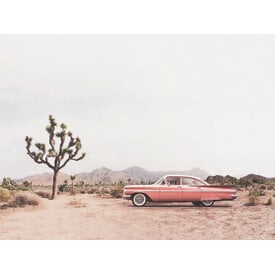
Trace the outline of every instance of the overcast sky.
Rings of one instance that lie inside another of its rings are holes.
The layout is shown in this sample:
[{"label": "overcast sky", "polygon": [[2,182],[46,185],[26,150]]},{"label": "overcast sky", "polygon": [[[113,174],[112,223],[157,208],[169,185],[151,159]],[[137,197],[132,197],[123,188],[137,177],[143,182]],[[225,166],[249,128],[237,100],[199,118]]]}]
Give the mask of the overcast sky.
[{"label": "overcast sky", "polygon": [[73,133],[81,138],[83,146],[83,152],[87,152],[87,157],[79,162],[70,162],[63,171],[69,173],[88,172],[103,166],[116,170],[124,169],[130,166],[137,165],[151,171],[164,170],[185,170],[197,167],[204,169],[211,174],[236,175],[256,173],[275,177],[275,129],[273,125],[275,114],[275,35],[238,36],[226,35],[84,35],[0,35],[0,127],[1,131],[0,156],[0,177],[18,178],[33,174],[51,171],[46,166],[36,164],[26,155],[24,138],[27,134],[39,142],[46,142],[47,138],[45,127],[48,123],[48,115],[52,114],[59,123],[64,122]]}]

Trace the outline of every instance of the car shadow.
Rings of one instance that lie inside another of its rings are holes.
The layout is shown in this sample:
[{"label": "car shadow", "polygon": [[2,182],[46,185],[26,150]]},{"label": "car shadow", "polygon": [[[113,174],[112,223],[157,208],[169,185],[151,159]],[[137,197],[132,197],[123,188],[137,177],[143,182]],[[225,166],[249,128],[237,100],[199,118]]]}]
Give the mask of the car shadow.
[{"label": "car shadow", "polygon": [[[148,203],[143,207],[146,208],[181,208],[179,207],[184,208],[200,209],[211,208],[232,208],[232,205],[226,205],[228,204],[220,205],[214,205],[210,207],[196,206],[192,205],[180,204],[171,204],[153,203]],[[131,205],[131,207],[136,207],[132,205]]]}]

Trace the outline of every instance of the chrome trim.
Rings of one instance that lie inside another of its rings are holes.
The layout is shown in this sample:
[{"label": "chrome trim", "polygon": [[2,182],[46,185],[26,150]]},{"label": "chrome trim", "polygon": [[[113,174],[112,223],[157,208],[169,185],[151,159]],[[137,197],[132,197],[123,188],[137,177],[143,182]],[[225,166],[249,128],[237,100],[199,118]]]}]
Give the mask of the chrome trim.
[{"label": "chrome trim", "polygon": [[182,189],[178,188],[179,189],[171,190],[156,190],[138,189],[126,189],[125,192],[132,192],[130,193],[137,192],[185,192],[183,193],[192,192],[210,193],[228,193],[233,191],[229,190],[231,191],[223,190],[216,191],[212,190],[202,190],[198,189],[194,190],[195,189],[191,190]]},{"label": "chrome trim", "polygon": [[131,193],[136,192],[158,192],[161,190],[150,190],[136,189],[126,189],[125,192],[133,192]]},{"label": "chrome trim", "polygon": [[230,193],[233,191],[228,191],[224,190],[216,191],[211,190],[207,191],[209,190],[205,191],[204,190],[200,192],[205,193]]},{"label": "chrome trim", "polygon": [[159,190],[159,192],[169,192],[167,193],[172,192],[182,192],[183,190],[178,189],[176,190]]}]

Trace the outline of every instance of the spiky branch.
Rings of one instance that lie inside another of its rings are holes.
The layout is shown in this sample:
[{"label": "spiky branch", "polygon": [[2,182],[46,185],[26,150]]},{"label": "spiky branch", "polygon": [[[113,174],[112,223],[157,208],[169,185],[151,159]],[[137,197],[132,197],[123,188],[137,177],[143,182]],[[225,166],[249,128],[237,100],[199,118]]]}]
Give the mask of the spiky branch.
[{"label": "spiky branch", "polygon": [[[57,124],[54,119],[50,114],[49,119],[49,125],[45,128],[49,135],[49,150],[44,143],[35,143],[35,147],[36,147],[38,151],[31,150],[32,142],[32,138],[28,136],[25,137],[27,154],[38,164],[46,164],[50,168],[54,170],[53,185],[53,193],[52,198],[54,198],[56,189],[56,180],[57,174],[61,169],[65,167],[70,160],[77,161],[82,160],[85,156],[85,152],[78,156],[79,152],[82,147],[81,141],[79,137],[74,138],[72,133],[67,131],[67,126],[63,122],[60,126],[60,131],[57,131]],[[66,137],[69,137],[69,139],[66,143]]]}]

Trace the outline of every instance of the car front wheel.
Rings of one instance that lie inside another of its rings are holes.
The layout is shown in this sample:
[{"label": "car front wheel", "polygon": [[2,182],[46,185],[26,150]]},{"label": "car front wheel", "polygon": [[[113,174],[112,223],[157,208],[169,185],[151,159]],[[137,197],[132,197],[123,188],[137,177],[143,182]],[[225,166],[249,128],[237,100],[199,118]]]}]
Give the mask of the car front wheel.
[{"label": "car front wheel", "polygon": [[207,207],[211,207],[214,203],[214,201],[212,200],[205,200],[201,202],[203,206]]},{"label": "car front wheel", "polygon": [[134,206],[141,207],[145,205],[147,201],[147,199],[145,195],[141,193],[138,193],[134,195],[132,199],[132,202]]}]

